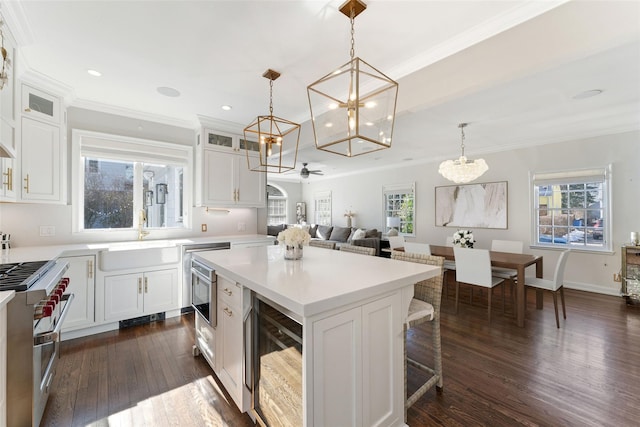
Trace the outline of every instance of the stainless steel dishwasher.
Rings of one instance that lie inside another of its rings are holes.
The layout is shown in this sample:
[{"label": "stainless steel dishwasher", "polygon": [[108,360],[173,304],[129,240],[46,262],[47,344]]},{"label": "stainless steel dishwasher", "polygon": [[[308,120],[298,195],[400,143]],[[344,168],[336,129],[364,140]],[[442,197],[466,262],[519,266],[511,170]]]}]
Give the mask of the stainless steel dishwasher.
[{"label": "stainless steel dishwasher", "polygon": [[182,246],[182,267],[183,271],[182,294],[182,298],[181,302],[182,312],[186,312],[193,311],[191,296],[192,283],[191,262],[193,252],[228,249],[232,248],[230,242],[214,242],[212,243],[198,243],[186,244]]}]

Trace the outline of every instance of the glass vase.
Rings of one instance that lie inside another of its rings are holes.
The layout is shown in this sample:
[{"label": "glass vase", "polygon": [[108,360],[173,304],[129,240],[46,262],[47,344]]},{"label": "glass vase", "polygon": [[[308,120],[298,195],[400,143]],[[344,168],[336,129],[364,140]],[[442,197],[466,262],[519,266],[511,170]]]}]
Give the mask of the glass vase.
[{"label": "glass vase", "polygon": [[303,246],[300,244],[296,245],[285,245],[284,258],[284,259],[289,260],[298,260],[302,258],[303,254]]}]

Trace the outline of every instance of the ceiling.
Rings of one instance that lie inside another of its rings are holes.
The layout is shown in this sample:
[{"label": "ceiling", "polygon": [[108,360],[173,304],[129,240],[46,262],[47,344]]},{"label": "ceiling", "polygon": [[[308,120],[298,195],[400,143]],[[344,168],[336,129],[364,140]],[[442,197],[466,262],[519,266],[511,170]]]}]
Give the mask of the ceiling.
[{"label": "ceiling", "polygon": [[[459,122],[466,122],[466,154],[471,157],[486,153],[640,129],[640,1],[465,1],[367,0],[368,9],[355,19],[355,54],[399,82],[398,109],[391,149],[347,159],[315,149],[310,131],[306,86],[349,60],[349,20],[337,10],[343,0],[253,1],[90,1],[4,1],[1,8],[20,47],[22,77],[54,87],[65,96],[66,104],[196,129],[199,115],[234,123],[241,129],[259,115],[269,114],[269,83],[261,74],[270,67],[283,75],[273,83],[273,114],[303,124],[297,169],[306,161],[311,169],[323,169],[327,178],[374,167],[459,157],[460,150]],[[177,98],[158,94],[157,87],[169,87],[181,92]],[[598,96],[574,100],[576,94],[595,89],[604,91]],[[89,76],[88,69],[100,70],[102,77]],[[298,180],[297,173],[281,177]],[[222,111],[222,105],[232,105],[231,111]],[[311,180],[323,178],[312,174]]]}]

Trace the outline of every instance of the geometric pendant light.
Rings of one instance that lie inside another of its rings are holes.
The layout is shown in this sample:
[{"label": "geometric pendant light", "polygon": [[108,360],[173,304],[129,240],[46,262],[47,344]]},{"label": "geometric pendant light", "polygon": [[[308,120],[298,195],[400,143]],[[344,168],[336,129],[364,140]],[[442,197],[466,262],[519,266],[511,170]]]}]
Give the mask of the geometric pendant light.
[{"label": "geometric pendant light", "polygon": [[354,18],[367,8],[361,0],[349,0],[340,7],[340,11],[351,19],[351,38],[350,61],[308,86],[308,95],[316,148],[322,150],[349,157],[365,154],[384,149],[390,148],[395,118],[398,84],[363,60],[355,56],[354,41]]},{"label": "geometric pendant light", "polygon": [[[269,69],[262,76],[270,80],[270,100],[268,116],[259,116],[249,125],[244,130],[244,135],[248,168],[253,171],[264,172],[281,173],[295,169],[296,165],[298,147],[300,132],[300,125],[285,119],[280,118],[273,115],[273,82],[281,75],[276,71]],[[252,141],[257,141],[258,149],[251,150]]]},{"label": "geometric pendant light", "polygon": [[467,123],[462,123],[457,126],[461,129],[461,148],[462,152],[460,157],[456,160],[447,160],[441,163],[439,167],[439,173],[454,183],[465,183],[470,182],[478,178],[488,170],[488,167],[484,159],[468,160],[464,154],[464,150],[465,146],[464,142],[465,138],[464,129],[467,125]]}]

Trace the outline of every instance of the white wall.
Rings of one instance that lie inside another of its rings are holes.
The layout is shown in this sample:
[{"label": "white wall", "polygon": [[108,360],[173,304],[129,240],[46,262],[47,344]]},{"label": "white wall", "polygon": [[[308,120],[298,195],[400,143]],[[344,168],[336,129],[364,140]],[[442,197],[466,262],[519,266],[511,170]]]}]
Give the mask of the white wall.
[{"label": "white wall", "polygon": [[[529,179],[529,171],[575,169],[613,165],[612,217],[614,254],[603,254],[574,252],[569,259],[565,276],[568,287],[618,295],[620,284],[613,281],[613,274],[620,271],[620,246],[628,242],[630,231],[640,231],[640,166],[640,132],[631,132],[484,155],[490,169],[477,182],[508,181],[508,230],[473,229],[477,241],[476,247],[489,249],[492,239],[523,240],[528,247],[531,241],[531,207]],[[304,198],[307,203],[308,217],[313,219],[313,196],[316,192],[330,190],[332,194],[332,215],[334,225],[344,226],[346,221],[342,214],[349,209],[356,213],[353,224],[360,227],[384,229],[382,186],[390,184],[416,183],[416,241],[443,245],[446,238],[452,235],[456,228],[435,227],[434,187],[452,184],[437,173],[438,163],[419,164],[408,162],[398,167],[383,169],[378,171],[326,179],[310,180],[302,188]],[[555,250],[530,250],[526,252],[544,255],[544,277],[552,276],[559,252]]]},{"label": "white wall", "polygon": [[[137,238],[137,231],[112,231],[73,233],[71,220],[73,208],[69,205],[1,203],[0,208],[0,230],[11,235],[13,247],[76,243],[132,240]],[[174,143],[184,145],[193,145],[195,138],[195,130],[137,119],[72,107],[68,109],[68,144],[72,143],[71,132],[74,128]],[[191,229],[153,230],[147,239],[156,239],[249,234],[257,234],[257,208],[232,209],[228,212],[214,211],[206,212],[206,208],[192,208]],[[41,237],[39,231],[42,225],[55,225],[55,236]],[[71,194],[71,171],[67,170],[68,194]],[[207,233],[201,232],[201,224],[207,224]],[[71,155],[71,144],[66,151]],[[244,232],[239,230],[244,224]],[[72,164],[69,157],[67,164]]]}]

